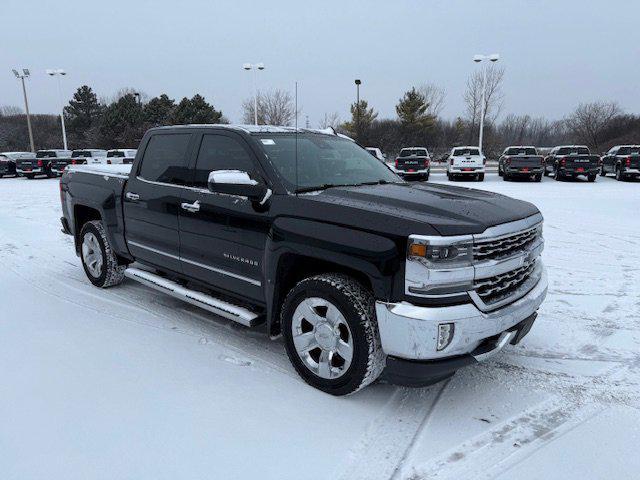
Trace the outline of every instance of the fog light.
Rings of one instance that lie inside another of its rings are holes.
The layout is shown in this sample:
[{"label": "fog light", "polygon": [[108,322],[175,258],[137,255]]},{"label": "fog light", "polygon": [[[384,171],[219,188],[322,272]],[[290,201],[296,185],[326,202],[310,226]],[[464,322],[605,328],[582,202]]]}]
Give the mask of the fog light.
[{"label": "fog light", "polygon": [[439,324],[438,328],[437,351],[440,351],[447,347],[451,342],[453,338],[454,334],[454,323],[445,323],[443,324]]}]

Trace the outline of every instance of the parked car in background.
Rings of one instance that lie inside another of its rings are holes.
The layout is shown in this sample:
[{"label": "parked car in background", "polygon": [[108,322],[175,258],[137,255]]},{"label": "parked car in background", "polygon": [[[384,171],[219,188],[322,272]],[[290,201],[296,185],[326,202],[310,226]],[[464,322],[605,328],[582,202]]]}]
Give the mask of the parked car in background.
[{"label": "parked car in background", "polygon": [[365,149],[375,157],[384,162],[386,159],[386,155],[383,154],[380,148],[374,147],[365,147]]},{"label": "parked car in background", "polygon": [[16,161],[20,159],[33,159],[35,155],[31,152],[0,152],[0,179],[4,176],[11,175],[17,176],[18,174],[16,168]]},{"label": "parked car in background", "polygon": [[106,160],[106,164],[132,164],[135,158],[137,151],[136,149],[111,149],[107,151]]},{"label": "parked car in background", "polygon": [[623,181],[632,178],[640,177],[640,145],[619,145],[611,148],[602,158],[600,168],[600,175],[605,176],[609,173],[613,173],[618,181]]},{"label": "parked car in background", "polygon": [[37,175],[45,175],[49,178],[57,176],[57,172],[52,169],[54,162],[61,160],[65,161],[71,157],[71,150],[53,149],[48,149],[46,150],[38,150],[35,155],[35,158],[21,159],[16,162],[17,172],[28,179],[32,179]]},{"label": "parked car in background", "polygon": [[543,262],[542,216],[535,205],[494,193],[434,184],[411,184],[401,181],[390,169],[353,142],[333,134],[269,126],[195,125],[153,128],[145,134],[133,165],[101,165],[69,166],[60,182],[63,230],[70,235],[89,281],[99,289],[118,285],[126,277],[248,327],[258,325],[273,338],[281,337],[294,370],[310,385],[334,395],[351,394],[382,377],[393,383],[422,387],[451,377],[457,369],[485,360],[509,344],[516,345],[530,330],[549,287]]},{"label": "parked car in background", "polygon": [[562,180],[568,178],[575,178],[580,175],[586,175],[589,182],[595,182],[600,165],[600,157],[597,155],[592,155],[588,147],[583,145],[566,145],[564,146],[557,146],[553,148],[545,160],[545,168],[544,175],[553,175],[556,180]]},{"label": "parked car in background", "polygon": [[407,147],[402,149],[395,160],[394,167],[395,172],[403,178],[407,178],[428,180],[430,173],[430,156],[426,147]]},{"label": "parked car in background", "polygon": [[506,181],[514,177],[527,178],[540,182],[543,176],[544,164],[544,157],[538,154],[536,148],[532,146],[509,146],[503,152],[498,161],[498,175],[502,177]]},{"label": "parked car in background", "polygon": [[486,157],[480,151],[478,147],[472,146],[453,147],[450,153],[447,165],[447,176],[450,181],[457,177],[472,177],[477,181],[483,181],[485,175]]}]

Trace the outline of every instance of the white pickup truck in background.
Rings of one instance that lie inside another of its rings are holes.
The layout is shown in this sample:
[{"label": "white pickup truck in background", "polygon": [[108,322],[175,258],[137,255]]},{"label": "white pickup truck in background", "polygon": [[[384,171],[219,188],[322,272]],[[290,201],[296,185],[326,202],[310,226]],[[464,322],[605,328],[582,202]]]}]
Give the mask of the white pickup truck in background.
[{"label": "white pickup truck in background", "polygon": [[480,151],[478,147],[474,146],[462,146],[460,147],[454,147],[451,151],[447,164],[447,176],[450,181],[457,177],[468,177],[473,176],[476,181],[484,181],[486,158]]},{"label": "white pickup truck in background", "polygon": [[132,164],[135,158],[137,151],[136,149],[111,149],[107,151],[106,160],[106,164]]}]

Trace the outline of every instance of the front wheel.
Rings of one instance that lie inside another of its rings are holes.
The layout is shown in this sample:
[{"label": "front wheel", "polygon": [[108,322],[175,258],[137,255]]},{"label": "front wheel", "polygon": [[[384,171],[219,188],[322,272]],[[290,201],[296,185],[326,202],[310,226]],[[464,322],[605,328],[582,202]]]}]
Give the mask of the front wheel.
[{"label": "front wheel", "polygon": [[82,228],[80,236],[81,246],[81,256],[83,267],[87,276],[93,285],[102,288],[106,288],[121,283],[124,277],[125,265],[120,265],[116,256],[108,240],[105,229],[101,221],[96,220],[85,223]]},{"label": "front wheel", "polygon": [[485,174],[484,173],[480,173],[479,175],[478,173],[477,181],[481,182],[484,181]]},{"label": "front wheel", "polygon": [[371,383],[379,377],[385,365],[385,356],[381,347],[375,311],[374,300],[371,292],[354,279],[346,275],[334,273],[314,276],[300,281],[288,294],[283,303],[281,318],[281,325],[288,357],[301,378],[310,385],[327,393],[338,396],[351,394]]}]

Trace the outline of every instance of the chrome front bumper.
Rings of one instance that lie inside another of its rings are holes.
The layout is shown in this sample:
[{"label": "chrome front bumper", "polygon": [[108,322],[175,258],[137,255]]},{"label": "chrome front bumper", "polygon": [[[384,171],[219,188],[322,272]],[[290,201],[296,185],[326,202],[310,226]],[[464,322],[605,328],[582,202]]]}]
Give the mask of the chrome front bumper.
[{"label": "chrome front bumper", "polygon": [[[376,301],[376,314],[383,351],[388,355],[409,360],[436,360],[454,356],[468,354],[474,351],[485,339],[503,334],[512,327],[533,314],[545,299],[548,286],[547,274],[540,259],[542,272],[537,284],[525,295],[507,306],[487,312],[482,312],[472,303],[443,307],[426,307],[413,305],[407,302],[391,303]],[[454,334],[451,343],[441,351],[437,350],[438,325],[444,323],[454,323]],[[511,338],[504,340],[504,334],[491,354],[497,353]],[[486,356],[475,360],[483,360]]]}]

